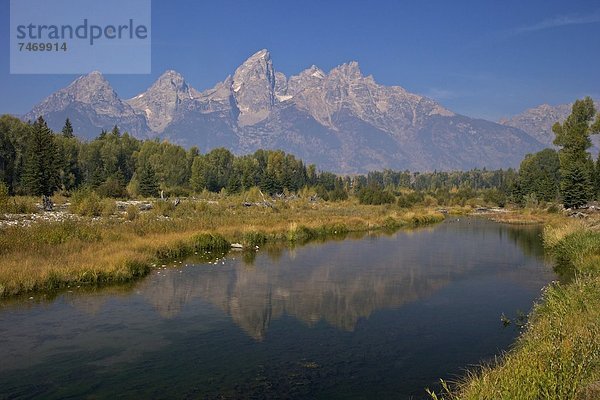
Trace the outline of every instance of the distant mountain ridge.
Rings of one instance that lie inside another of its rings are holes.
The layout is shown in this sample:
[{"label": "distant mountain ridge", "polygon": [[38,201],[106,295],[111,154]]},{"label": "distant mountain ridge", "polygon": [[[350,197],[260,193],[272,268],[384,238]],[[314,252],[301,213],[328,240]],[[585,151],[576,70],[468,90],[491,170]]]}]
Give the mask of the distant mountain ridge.
[{"label": "distant mountain ridge", "polygon": [[[514,127],[522,130],[530,135],[547,147],[554,147],[553,142],[555,135],[552,130],[552,126],[557,122],[563,122],[571,114],[572,104],[565,104],[555,105],[543,104],[536,107],[528,109],[519,114],[509,118],[500,119],[499,123],[508,126]],[[592,141],[594,145],[593,152],[597,154],[600,142],[600,138],[593,134]],[[600,113],[600,102],[594,100],[596,111]]]},{"label": "distant mountain ridge", "polygon": [[146,119],[130,106],[119,98],[114,90],[101,73],[95,71],[74,81],[70,85],[54,93],[33,108],[29,113],[24,116],[24,120],[35,120],[40,115],[44,117],[51,128],[55,130],[60,130],[64,124],[66,118],[69,117],[77,132],[85,138],[92,138],[98,135],[101,129],[109,129],[117,123],[121,129],[139,137],[146,135],[149,131]]},{"label": "distant mountain ridge", "polygon": [[286,150],[323,169],[343,173],[358,173],[386,168],[419,170],[423,171],[480,168],[501,168],[518,166],[524,154],[542,149],[545,144],[520,128],[455,114],[432,99],[409,92],[399,86],[384,86],[377,83],[372,76],[364,76],[357,62],[345,63],[326,73],[314,65],[289,78],[274,69],[269,51],[261,50],[251,56],[223,81],[212,88],[201,92],[191,87],[180,74],[172,70],[167,71],[147,90],[128,100],[121,100],[100,73],[96,72],[79,78],[67,87],[58,91],[33,108],[24,118],[32,120],[41,114],[53,129],[60,130],[66,117],[70,118],[77,134],[85,138],[95,137],[101,129],[110,129],[116,125],[138,137],[159,137],[187,146],[197,145],[203,152],[223,145],[236,153],[249,153],[261,148]]}]

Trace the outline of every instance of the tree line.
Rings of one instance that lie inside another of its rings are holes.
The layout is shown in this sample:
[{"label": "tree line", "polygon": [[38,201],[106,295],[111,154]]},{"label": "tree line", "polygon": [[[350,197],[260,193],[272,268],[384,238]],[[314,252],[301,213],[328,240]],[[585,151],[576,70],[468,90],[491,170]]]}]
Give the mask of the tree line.
[{"label": "tree line", "polygon": [[[396,192],[402,189],[421,191],[432,191],[457,187],[468,187],[472,189],[507,187],[517,174],[512,169],[492,171],[482,170],[424,173],[387,170],[354,176],[341,176],[325,171],[318,171],[314,164],[307,165],[292,155],[279,150],[260,150],[248,155],[236,156],[224,148],[216,148],[202,155],[196,146],[186,150],[182,147],[165,141],[137,139],[115,127],[110,131],[102,131],[97,138],[89,142],[80,141],[74,134],[71,122],[67,119],[61,132],[52,132],[41,117],[31,124],[7,115],[0,117],[0,178],[6,185],[11,194],[28,195],[51,195],[57,192],[67,194],[79,188],[89,188],[106,197],[156,196],[161,190],[170,195],[184,195],[204,191],[238,193],[258,186],[265,194],[294,193],[307,187],[324,200],[342,200],[363,190],[363,197],[370,192]],[[387,202],[385,194],[381,199],[372,202]]]},{"label": "tree line", "polygon": [[342,186],[342,178],[330,173],[317,171],[315,165],[306,165],[294,156],[278,150],[259,150],[250,155],[236,156],[224,148],[217,148],[202,155],[196,146],[188,150],[167,141],[137,139],[115,126],[111,131],[103,131],[94,140],[87,142],[78,139],[73,132],[72,123],[67,119],[61,132],[52,132],[41,117],[31,124],[5,114],[0,119],[0,180],[12,195],[50,196],[57,192],[67,194],[80,188],[89,188],[106,197],[156,197],[161,189],[165,194],[180,196],[204,191],[238,193],[256,186],[267,194],[299,191],[304,187],[323,187],[326,192]]},{"label": "tree line", "polygon": [[488,202],[504,205],[507,201],[519,204],[562,201],[566,207],[579,207],[600,196],[600,159],[594,163],[588,150],[591,146],[590,135],[600,131],[600,121],[591,98],[575,101],[571,115],[562,123],[556,123],[553,128],[556,135],[555,144],[560,150],[547,149],[526,156],[518,169],[496,170],[477,169],[451,172],[437,171],[425,173],[389,170],[370,172],[365,175],[343,176],[317,170],[315,165],[305,165],[302,160],[279,150],[258,150],[252,154],[237,156],[222,147],[202,154],[196,146],[188,149],[166,141],[137,139],[115,126],[111,131],[103,131],[94,140],[87,142],[78,139],[68,118],[61,132],[52,132],[41,117],[31,124],[7,115],[0,117],[0,179],[10,194],[40,196],[59,192],[67,195],[81,188],[91,189],[103,197],[156,197],[161,190],[168,195],[184,196],[204,191],[238,193],[257,187],[266,194],[296,193],[306,187],[323,200],[337,201],[354,195],[364,204],[382,204],[396,202],[403,207],[422,202],[441,204],[463,203],[470,198],[479,196]]},{"label": "tree line", "polygon": [[545,149],[537,153],[527,155],[520,165],[518,178],[513,188],[514,197],[522,203],[528,201],[562,202],[566,208],[577,208],[586,204],[590,201],[600,199],[600,154],[595,164],[588,150],[592,145],[590,135],[600,133],[600,114],[596,113],[593,101],[589,96],[582,100],[577,100],[572,107],[572,112],[563,123],[556,122],[552,128],[555,135],[554,143],[560,150]]}]

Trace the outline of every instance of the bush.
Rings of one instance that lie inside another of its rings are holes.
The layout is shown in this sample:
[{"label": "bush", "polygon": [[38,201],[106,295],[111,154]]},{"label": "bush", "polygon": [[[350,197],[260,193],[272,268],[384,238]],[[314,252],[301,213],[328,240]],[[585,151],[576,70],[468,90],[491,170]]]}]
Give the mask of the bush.
[{"label": "bush", "polygon": [[174,204],[170,201],[166,200],[157,200],[153,205],[153,212],[158,215],[165,216],[171,216],[171,215],[175,209],[175,208]]},{"label": "bush", "polygon": [[328,192],[329,201],[341,201],[346,200],[348,199],[348,195],[346,191],[344,189],[340,188],[336,188],[333,190]]},{"label": "bush", "polygon": [[180,186],[176,186],[168,188],[164,191],[164,196],[169,197],[187,197],[191,195],[190,190],[184,187]]},{"label": "bush", "polygon": [[101,212],[102,216],[106,217],[110,217],[112,215],[116,212],[116,202],[112,199],[106,198],[101,200]]},{"label": "bush", "polygon": [[451,197],[452,197],[449,190],[445,189],[439,189],[435,191],[434,196],[436,198],[438,206],[439,205],[443,205],[445,206],[450,205],[451,201]]},{"label": "bush", "polygon": [[288,241],[293,242],[303,243],[315,238],[317,233],[313,230],[303,225],[297,225],[296,223],[292,223],[287,233],[287,237]]},{"label": "bush", "polygon": [[253,186],[244,193],[244,201],[249,202],[258,202],[263,200],[263,196],[261,194],[260,188]]},{"label": "bush", "polygon": [[103,210],[102,203],[100,196],[93,191],[88,189],[80,189],[73,194],[71,198],[71,203],[70,210],[74,213],[78,214],[82,216],[100,216]]},{"label": "bush", "polygon": [[8,204],[9,196],[8,188],[4,182],[0,181],[0,211],[4,210],[5,209],[7,204]]},{"label": "bush", "polygon": [[260,246],[267,242],[267,237],[264,233],[255,231],[251,231],[243,234],[242,242],[244,246],[254,247],[255,246]]},{"label": "bush", "polygon": [[425,195],[423,199],[423,202],[424,206],[429,207],[434,207],[438,205],[437,199],[434,197],[430,195]]},{"label": "bush", "polygon": [[126,212],[126,219],[130,221],[136,220],[139,216],[140,212],[138,207],[135,204],[131,204],[127,207]]},{"label": "bush", "polygon": [[424,197],[422,193],[418,192],[412,192],[408,193],[404,193],[399,196],[397,201],[397,205],[402,208],[410,208],[419,203],[423,201]]},{"label": "bush", "polygon": [[499,207],[504,207],[506,203],[506,195],[498,189],[492,188],[494,189],[488,189],[484,191],[483,195],[483,199],[487,205],[488,204],[496,205]]},{"label": "bush", "polygon": [[360,190],[358,194],[359,203],[364,204],[377,205],[394,203],[395,197],[393,194],[378,187],[368,187]]},{"label": "bush", "polygon": [[13,197],[9,196],[8,187],[4,183],[0,181],[0,213],[15,214],[23,214],[34,213],[38,211],[35,199],[30,197]]},{"label": "bush", "polygon": [[127,197],[127,192],[126,187],[120,180],[115,177],[108,177],[105,182],[100,185],[97,189],[98,194],[102,197],[123,198]]},{"label": "bush", "polygon": [[317,185],[315,188],[316,194],[318,197],[319,198],[325,201],[329,201],[330,200],[329,193],[326,188],[322,185]]},{"label": "bush", "polygon": [[193,246],[194,251],[208,251],[212,250],[221,251],[227,251],[230,249],[231,245],[224,237],[218,234],[208,234],[205,233],[196,235],[192,238]]},{"label": "bush", "polygon": [[539,204],[539,202],[535,193],[531,193],[524,196],[523,197],[524,208],[538,208]]}]

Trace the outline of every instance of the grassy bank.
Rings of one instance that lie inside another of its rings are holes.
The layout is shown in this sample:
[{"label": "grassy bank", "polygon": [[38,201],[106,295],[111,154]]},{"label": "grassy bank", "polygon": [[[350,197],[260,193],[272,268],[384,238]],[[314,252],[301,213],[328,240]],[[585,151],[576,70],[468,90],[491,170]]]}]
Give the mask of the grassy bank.
[{"label": "grassy bank", "polygon": [[554,283],[545,288],[540,302],[534,307],[525,330],[513,348],[495,363],[472,372],[462,381],[455,384],[444,384],[445,392],[431,397],[438,399],[600,399],[600,234],[598,220],[582,221],[547,215],[543,237],[545,246],[556,262],[556,270],[562,275],[561,283]]},{"label": "grassy bank", "polygon": [[39,222],[27,227],[11,225],[0,230],[0,297],[45,290],[54,290],[71,285],[85,285],[128,281],[147,274],[154,264],[203,250],[227,250],[231,243],[240,243],[247,248],[275,241],[295,243],[352,232],[415,226],[443,221],[443,214],[423,209],[405,210],[392,206],[372,206],[360,205],[353,201],[334,203],[313,203],[300,199],[278,203],[270,207],[244,207],[239,198],[221,197],[210,200],[188,200],[175,207],[165,202],[156,205],[152,211],[139,214],[129,210],[121,215],[108,215],[100,218],[84,217],[56,222]]}]

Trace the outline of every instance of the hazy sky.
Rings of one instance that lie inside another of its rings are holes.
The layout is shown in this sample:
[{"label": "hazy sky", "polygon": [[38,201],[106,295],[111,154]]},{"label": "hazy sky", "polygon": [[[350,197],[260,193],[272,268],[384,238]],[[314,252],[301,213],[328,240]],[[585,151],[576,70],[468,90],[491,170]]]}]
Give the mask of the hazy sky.
[{"label": "hazy sky", "polygon": [[[263,48],[269,48],[275,69],[290,76],[314,64],[327,71],[339,64],[353,60],[358,61],[364,74],[373,76],[377,82],[388,85],[400,85],[410,91],[432,97],[453,111],[470,116],[496,120],[542,103],[561,104],[588,95],[600,98],[600,1],[531,1],[483,1],[425,1],[351,1],[274,0],[266,1],[165,1],[153,0],[152,5],[152,75],[107,75],[108,79],[122,99],[132,97],[145,89],[167,68],[181,72],[191,86],[203,91],[224,79],[251,54]],[[76,79],[75,75],[10,75],[8,54],[9,16],[9,0],[0,0],[0,113],[24,114],[46,96]]]}]

